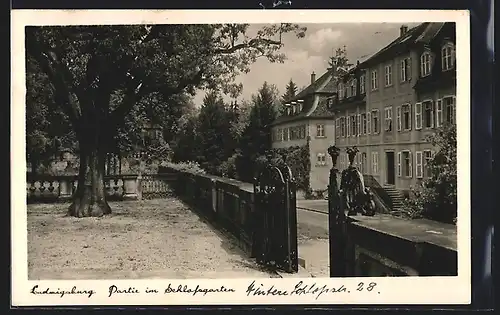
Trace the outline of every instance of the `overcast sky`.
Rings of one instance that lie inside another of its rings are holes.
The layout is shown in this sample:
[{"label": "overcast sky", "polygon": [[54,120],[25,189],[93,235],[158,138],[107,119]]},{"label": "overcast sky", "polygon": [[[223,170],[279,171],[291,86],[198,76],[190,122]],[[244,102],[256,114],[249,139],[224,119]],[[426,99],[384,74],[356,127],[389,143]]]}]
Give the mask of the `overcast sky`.
[{"label": "overcast sky", "polygon": [[[265,81],[276,85],[282,95],[288,82],[291,78],[300,88],[309,85],[311,72],[315,72],[318,79],[326,70],[329,58],[332,54],[332,50],[346,45],[349,62],[354,63],[359,59],[363,59],[387,45],[398,36],[401,24],[383,23],[350,23],[348,24],[304,24],[307,28],[306,37],[299,39],[291,33],[283,37],[284,46],[282,50],[287,56],[287,60],[282,64],[270,62],[262,58],[252,65],[250,73],[238,76],[237,81],[243,83],[244,89],[242,95],[238,98],[239,102],[244,99],[250,100],[252,94],[256,93]],[[200,91],[195,98],[195,104],[201,104],[206,91]],[[253,32],[261,26],[252,24],[248,32]],[[406,23],[411,28],[419,23]]]}]

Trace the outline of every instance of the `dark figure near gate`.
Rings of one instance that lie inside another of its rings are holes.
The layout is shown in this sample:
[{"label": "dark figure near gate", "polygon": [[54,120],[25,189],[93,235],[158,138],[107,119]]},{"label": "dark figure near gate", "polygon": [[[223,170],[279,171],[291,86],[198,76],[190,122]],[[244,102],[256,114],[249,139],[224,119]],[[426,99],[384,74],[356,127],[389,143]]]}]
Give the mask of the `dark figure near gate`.
[{"label": "dark figure near gate", "polygon": [[376,213],[376,208],[372,193],[369,188],[364,186],[364,179],[361,173],[353,164],[355,157],[359,150],[355,146],[346,150],[349,158],[349,164],[348,168],[342,171],[341,175],[340,194],[348,211],[348,215],[356,215],[359,213],[363,215],[372,216]]}]

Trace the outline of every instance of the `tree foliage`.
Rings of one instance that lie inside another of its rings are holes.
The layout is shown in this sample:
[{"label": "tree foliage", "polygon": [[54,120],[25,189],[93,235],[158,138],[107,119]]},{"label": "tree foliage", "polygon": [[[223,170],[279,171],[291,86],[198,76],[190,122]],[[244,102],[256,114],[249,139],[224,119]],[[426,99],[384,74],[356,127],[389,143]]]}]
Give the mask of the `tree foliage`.
[{"label": "tree foliage", "polygon": [[32,58],[26,58],[27,75],[26,78],[26,146],[27,160],[30,161],[33,173],[35,174],[39,165],[48,165],[57,153],[61,150],[74,151],[77,149],[75,136],[71,129],[68,118],[56,105],[53,100],[53,89],[47,77],[39,68]]},{"label": "tree foliage", "polygon": [[272,148],[271,135],[271,125],[277,115],[278,94],[276,87],[265,82],[259,90],[257,94],[253,96],[253,106],[250,113],[249,122],[242,134],[240,150],[241,154],[237,162],[237,167],[240,178],[245,181],[252,181],[253,177],[255,176],[258,158],[264,156]]},{"label": "tree foliage", "polygon": [[409,197],[405,199],[404,206],[407,215],[414,218],[425,218],[452,223],[457,215],[457,156],[456,125],[447,124],[435,132],[428,140],[437,150],[427,166],[429,170],[430,176],[422,181],[422,183],[412,188]]},{"label": "tree foliage", "polygon": [[285,92],[281,97],[280,102],[281,100],[281,105],[278,110],[280,114],[283,114],[284,107],[283,104],[284,104],[294,97],[297,93],[298,91],[298,87],[292,79],[290,79],[290,80],[286,86],[285,88]]}]

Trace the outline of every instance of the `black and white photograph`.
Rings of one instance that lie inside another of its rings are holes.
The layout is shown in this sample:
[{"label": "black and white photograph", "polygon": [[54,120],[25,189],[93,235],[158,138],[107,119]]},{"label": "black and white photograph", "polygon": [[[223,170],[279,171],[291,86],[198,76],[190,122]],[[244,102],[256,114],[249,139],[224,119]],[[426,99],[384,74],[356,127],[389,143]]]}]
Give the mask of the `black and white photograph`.
[{"label": "black and white photograph", "polygon": [[[331,303],[336,301],[386,304],[399,293],[398,301],[422,302],[418,294],[439,302],[441,287],[443,301],[466,302],[470,299],[470,213],[468,197],[468,131],[468,81],[459,76],[468,72],[468,39],[459,26],[460,13],[425,16],[422,12],[370,15],[364,20],[351,10],[350,20],[341,12],[318,15],[290,13],[283,18],[267,9],[265,17],[220,11],[220,20],[193,13],[160,18],[161,12],[127,21],[122,14],[106,20],[105,15],[64,12],[19,14],[16,41],[21,42],[12,51],[14,78],[13,133],[17,149],[13,151],[13,193],[20,206],[13,210],[13,244],[27,244],[14,255],[23,305],[36,298],[37,303],[114,303],[134,303],[170,293],[182,294],[183,304],[246,303]],[[402,286],[413,284],[419,294],[401,292]],[[152,304],[166,303],[159,297]]]}]

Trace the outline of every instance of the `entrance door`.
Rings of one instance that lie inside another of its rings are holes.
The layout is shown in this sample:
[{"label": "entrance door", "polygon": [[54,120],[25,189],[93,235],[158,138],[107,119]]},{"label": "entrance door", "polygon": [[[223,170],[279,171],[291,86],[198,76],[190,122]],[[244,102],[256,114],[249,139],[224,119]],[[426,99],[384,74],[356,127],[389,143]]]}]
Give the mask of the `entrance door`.
[{"label": "entrance door", "polygon": [[395,183],[395,156],[394,152],[386,152],[387,170],[387,184],[392,185],[396,184]]}]

